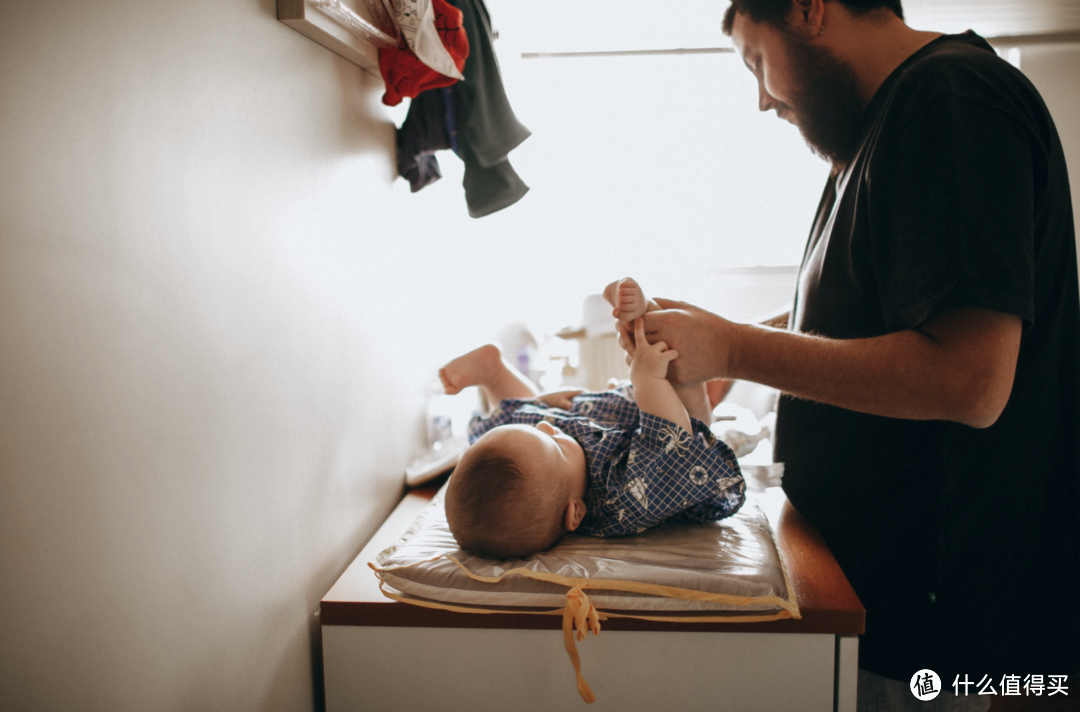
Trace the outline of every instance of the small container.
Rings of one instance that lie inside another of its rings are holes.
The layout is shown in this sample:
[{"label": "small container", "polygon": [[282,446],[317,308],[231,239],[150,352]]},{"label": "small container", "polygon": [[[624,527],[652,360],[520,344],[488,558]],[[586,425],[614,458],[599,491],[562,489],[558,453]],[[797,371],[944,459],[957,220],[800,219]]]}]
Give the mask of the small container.
[{"label": "small container", "polygon": [[454,396],[446,395],[441,383],[437,381],[430,385],[427,412],[427,435],[429,447],[435,450],[440,449],[443,443],[451,439],[453,435]]}]

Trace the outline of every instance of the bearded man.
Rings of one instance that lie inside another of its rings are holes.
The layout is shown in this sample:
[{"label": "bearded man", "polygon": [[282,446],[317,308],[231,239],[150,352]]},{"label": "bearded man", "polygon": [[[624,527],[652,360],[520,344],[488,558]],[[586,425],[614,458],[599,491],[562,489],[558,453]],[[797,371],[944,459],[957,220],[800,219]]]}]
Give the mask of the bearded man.
[{"label": "bearded man", "polygon": [[[809,146],[833,166],[810,232],[790,313],[784,325],[737,324],[685,303],[657,299],[663,309],[645,316],[646,335],[679,351],[668,376],[679,384],[738,377],[780,389],[774,459],[785,464],[784,488],[792,505],[819,528],[867,610],[866,634],[860,640],[859,709],[984,710],[991,698],[963,681],[990,680],[997,705],[1014,700],[1030,709],[1039,699],[1001,697],[1006,676],[1074,675],[1080,668],[1080,580],[1080,319],[1075,232],[1064,156],[1052,119],[1034,86],[975,33],[950,36],[907,27],[899,0],[732,0],[723,27],[759,85],[759,106],[798,126]],[[944,691],[933,703],[920,703],[907,687],[913,675],[926,667],[940,674]]]}]

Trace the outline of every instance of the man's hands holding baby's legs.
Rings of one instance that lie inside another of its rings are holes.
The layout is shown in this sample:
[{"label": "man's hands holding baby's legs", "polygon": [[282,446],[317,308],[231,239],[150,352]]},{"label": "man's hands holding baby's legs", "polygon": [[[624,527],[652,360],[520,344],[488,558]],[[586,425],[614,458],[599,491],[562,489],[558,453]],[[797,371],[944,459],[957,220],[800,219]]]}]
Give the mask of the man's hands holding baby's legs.
[{"label": "man's hands holding baby's legs", "polygon": [[[671,300],[657,299],[660,310],[648,312],[643,318],[644,332],[648,339],[665,343],[680,354],[679,358],[671,364],[668,370],[668,379],[676,385],[693,384],[731,376],[730,362],[738,325],[690,304]],[[631,358],[636,358],[636,334],[620,324],[618,340]]]}]

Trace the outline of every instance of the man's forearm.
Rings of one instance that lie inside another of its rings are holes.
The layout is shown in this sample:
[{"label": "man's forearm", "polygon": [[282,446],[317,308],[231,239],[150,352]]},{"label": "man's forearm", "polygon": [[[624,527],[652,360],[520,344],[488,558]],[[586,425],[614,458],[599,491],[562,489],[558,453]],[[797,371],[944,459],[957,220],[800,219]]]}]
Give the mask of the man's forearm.
[{"label": "man's forearm", "polygon": [[759,382],[795,396],[853,410],[890,417],[925,420],[938,419],[955,421],[982,428],[995,422],[1009,396],[1019,343],[1020,319],[1006,315],[972,311],[962,315],[954,314],[930,324],[925,330],[907,330],[869,339],[835,340],[752,325],[735,325],[728,365],[730,376]]},{"label": "man's forearm", "polygon": [[786,329],[789,321],[791,308],[789,304],[783,307],[759,316],[754,322],[761,325],[781,329]]}]

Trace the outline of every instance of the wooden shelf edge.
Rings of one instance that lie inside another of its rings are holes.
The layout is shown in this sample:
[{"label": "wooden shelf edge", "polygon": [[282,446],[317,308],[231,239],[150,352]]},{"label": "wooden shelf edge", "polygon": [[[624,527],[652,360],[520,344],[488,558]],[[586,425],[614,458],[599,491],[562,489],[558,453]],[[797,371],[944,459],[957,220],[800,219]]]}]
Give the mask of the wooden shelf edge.
[{"label": "wooden shelf edge", "polygon": [[355,35],[309,5],[306,0],[277,0],[277,14],[278,20],[381,80],[378,59],[378,51],[372,44]]}]

